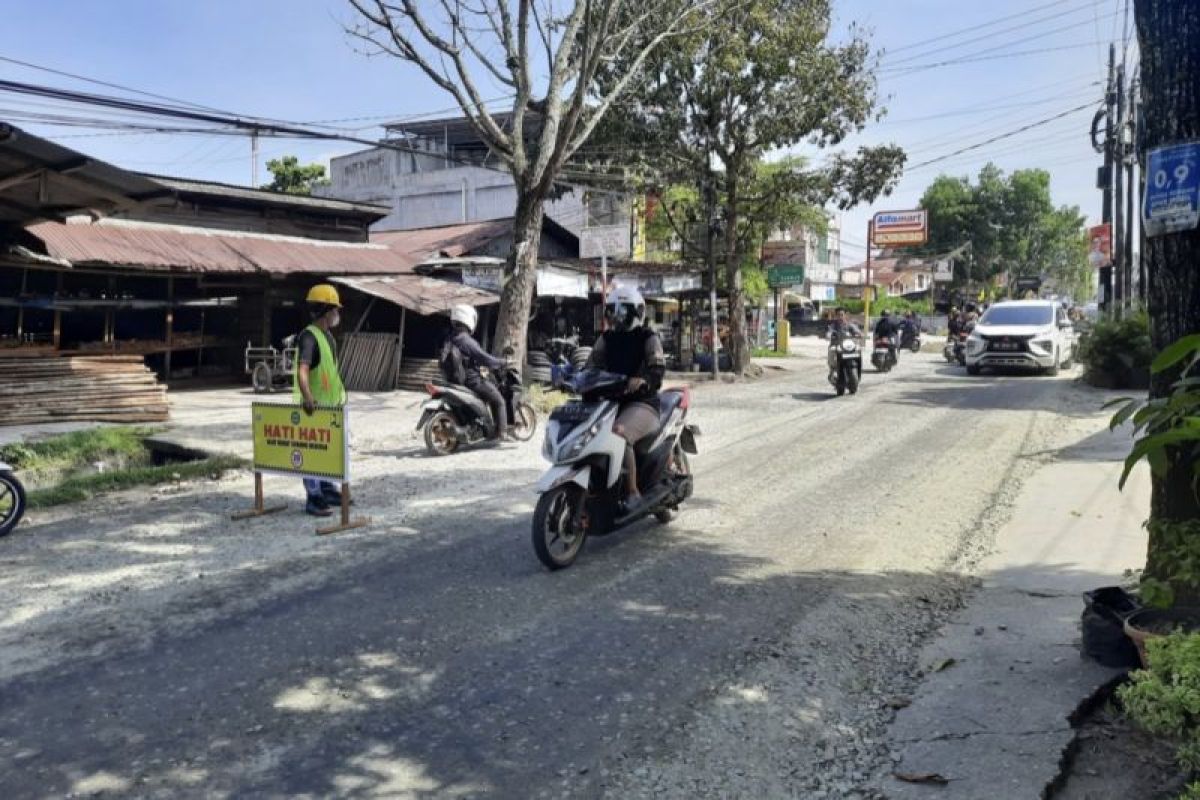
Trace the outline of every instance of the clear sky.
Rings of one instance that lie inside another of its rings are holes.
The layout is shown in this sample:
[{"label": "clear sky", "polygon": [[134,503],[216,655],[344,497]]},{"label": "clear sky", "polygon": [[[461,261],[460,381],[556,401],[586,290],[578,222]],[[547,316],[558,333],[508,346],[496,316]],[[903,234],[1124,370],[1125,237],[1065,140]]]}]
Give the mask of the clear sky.
[{"label": "clear sky", "polygon": [[[844,146],[891,141],[908,150],[910,167],[891,198],[880,199],[874,210],[914,207],[925,186],[940,173],[973,174],[990,159],[1006,170],[1039,166],[1050,171],[1055,202],[1079,206],[1092,220],[1099,216],[1099,192],[1093,187],[1099,158],[1090,148],[1086,128],[1102,98],[1107,44],[1115,39],[1120,51],[1125,27],[1125,0],[837,0],[838,27],[858,22],[885,53],[880,78],[888,116]],[[453,102],[409,66],[388,57],[367,57],[342,27],[354,18],[345,0],[108,0],[104,3],[4,0],[6,35],[0,39],[0,55],[229,111],[298,122],[341,120],[369,139],[378,136],[380,121],[448,111]],[[23,122],[18,124],[69,146],[132,169],[239,183],[251,182],[250,146],[246,138],[206,135],[116,134]],[[260,160],[294,152],[304,160],[321,160],[359,147],[337,143],[263,139]],[[112,94],[118,91],[0,61],[0,78]],[[95,116],[94,112],[0,92],[0,120],[31,112]],[[845,262],[861,259],[870,208],[858,208],[844,216]],[[1090,102],[1089,108],[1014,136],[924,167],[917,165]]]}]

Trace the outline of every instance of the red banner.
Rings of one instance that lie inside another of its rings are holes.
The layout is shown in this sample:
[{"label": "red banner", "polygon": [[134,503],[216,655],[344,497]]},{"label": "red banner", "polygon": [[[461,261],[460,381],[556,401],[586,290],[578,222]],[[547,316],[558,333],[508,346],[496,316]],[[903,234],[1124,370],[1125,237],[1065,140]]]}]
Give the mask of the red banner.
[{"label": "red banner", "polygon": [[1106,223],[1091,227],[1088,231],[1088,256],[1089,264],[1095,269],[1110,266],[1112,262],[1112,243],[1111,224]]}]

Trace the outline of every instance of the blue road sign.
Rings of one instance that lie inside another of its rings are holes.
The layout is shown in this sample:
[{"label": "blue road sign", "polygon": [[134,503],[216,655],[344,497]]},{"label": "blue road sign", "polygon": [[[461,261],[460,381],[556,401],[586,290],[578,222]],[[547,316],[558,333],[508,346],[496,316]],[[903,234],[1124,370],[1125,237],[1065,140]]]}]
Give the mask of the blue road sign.
[{"label": "blue road sign", "polygon": [[1200,221],[1200,143],[1193,142],[1166,146],[1151,150],[1148,155],[1143,206],[1143,224],[1147,237],[1195,229]]}]

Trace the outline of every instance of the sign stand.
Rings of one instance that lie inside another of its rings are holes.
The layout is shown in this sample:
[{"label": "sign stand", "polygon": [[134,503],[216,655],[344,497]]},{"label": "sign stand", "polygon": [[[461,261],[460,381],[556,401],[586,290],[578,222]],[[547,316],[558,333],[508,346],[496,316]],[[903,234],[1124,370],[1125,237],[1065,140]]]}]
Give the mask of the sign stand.
[{"label": "sign stand", "polygon": [[256,471],[254,474],[255,484],[255,499],[254,506],[249,510],[233,513],[230,518],[234,521],[267,515],[286,510],[287,506],[286,504],[268,507],[264,507],[264,499],[262,473]]},{"label": "sign stand", "polygon": [[341,488],[341,494],[340,523],[328,527],[316,529],[316,535],[326,535],[352,529],[364,527],[370,523],[370,518],[364,517],[351,520],[350,515],[351,492],[350,483],[342,483]]}]

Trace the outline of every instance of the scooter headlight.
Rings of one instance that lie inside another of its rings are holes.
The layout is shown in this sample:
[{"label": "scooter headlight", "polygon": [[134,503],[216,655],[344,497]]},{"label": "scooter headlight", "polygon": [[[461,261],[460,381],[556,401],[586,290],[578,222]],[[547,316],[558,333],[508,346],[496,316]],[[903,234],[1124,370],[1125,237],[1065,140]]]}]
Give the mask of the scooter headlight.
[{"label": "scooter headlight", "polygon": [[602,426],[601,421],[598,421],[572,439],[566,447],[564,452],[560,452],[559,462],[567,461],[579,456],[588,445],[599,433]]},{"label": "scooter headlight", "polygon": [[841,349],[846,353],[853,352],[857,349],[856,343],[851,339],[844,339],[841,344]]}]

